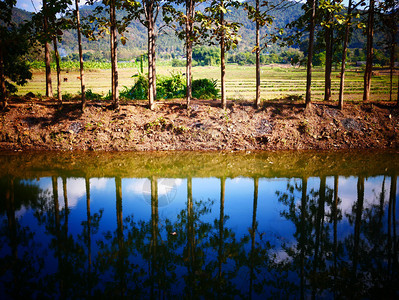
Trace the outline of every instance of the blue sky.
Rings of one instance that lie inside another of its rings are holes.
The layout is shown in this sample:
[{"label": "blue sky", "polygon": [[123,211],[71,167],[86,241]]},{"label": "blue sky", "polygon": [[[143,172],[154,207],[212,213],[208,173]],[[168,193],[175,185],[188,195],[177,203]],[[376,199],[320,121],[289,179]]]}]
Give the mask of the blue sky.
[{"label": "blue sky", "polygon": [[[40,10],[40,9],[42,5],[42,0],[17,0],[17,7],[31,12],[34,12],[36,8],[37,11]],[[81,0],[81,5],[83,5],[85,4],[85,0]],[[344,2],[347,6],[348,1],[349,0],[344,0]]]},{"label": "blue sky", "polygon": [[21,9],[27,10],[28,11],[33,12],[35,11],[34,6],[38,12],[40,9],[42,5],[42,1],[40,0],[17,0],[17,4],[16,6]]}]

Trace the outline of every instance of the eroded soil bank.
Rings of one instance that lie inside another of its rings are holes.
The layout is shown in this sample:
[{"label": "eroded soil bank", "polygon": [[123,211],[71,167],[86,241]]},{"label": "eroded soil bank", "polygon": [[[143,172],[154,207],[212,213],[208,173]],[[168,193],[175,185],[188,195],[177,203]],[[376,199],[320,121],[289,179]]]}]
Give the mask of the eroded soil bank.
[{"label": "eroded soil bank", "polygon": [[333,149],[399,149],[399,109],[392,103],[347,104],[341,112],[331,103],[315,103],[310,111],[305,111],[303,103],[282,101],[276,102],[268,102],[260,109],[253,108],[250,103],[229,103],[227,110],[220,109],[218,101],[210,101],[194,100],[190,110],[185,109],[184,100],[176,100],[159,103],[154,111],[147,109],[144,102],[123,104],[118,112],[110,109],[109,104],[100,102],[90,103],[86,111],[82,114],[76,101],[65,103],[61,108],[53,101],[14,99],[5,111],[0,112],[0,150],[92,150],[123,151],[182,150],[248,150]]}]

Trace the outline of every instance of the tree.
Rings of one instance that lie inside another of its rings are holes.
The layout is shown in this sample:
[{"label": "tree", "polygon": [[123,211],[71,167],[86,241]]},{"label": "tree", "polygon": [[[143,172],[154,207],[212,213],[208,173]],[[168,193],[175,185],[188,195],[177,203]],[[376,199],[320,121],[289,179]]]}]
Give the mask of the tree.
[{"label": "tree", "polygon": [[368,11],[368,18],[366,30],[367,41],[366,52],[366,65],[364,77],[364,82],[363,101],[369,101],[370,99],[371,82],[372,72],[373,50],[374,23],[375,5],[375,0],[370,0]]},{"label": "tree", "polygon": [[324,20],[320,23],[324,28],[325,54],[325,86],[324,101],[328,101],[331,100],[331,78],[333,59],[334,29],[339,24],[343,22],[341,12],[343,8],[341,1],[331,0],[321,0],[318,8],[322,13]]},{"label": "tree", "polygon": [[129,13],[128,20],[138,19],[147,30],[147,36],[148,50],[147,54],[148,60],[148,94],[149,106],[151,110],[155,108],[156,92],[156,42],[157,36],[162,28],[157,31],[156,24],[157,20],[161,9],[165,1],[161,0],[142,0],[138,2],[134,1],[127,1],[126,8]]},{"label": "tree", "polygon": [[220,45],[221,59],[221,105],[224,110],[227,107],[225,90],[225,54],[232,48],[236,47],[240,39],[238,32],[240,25],[238,22],[229,21],[225,19],[225,14],[229,12],[230,8],[237,8],[241,5],[239,1],[229,0],[213,0],[205,10],[206,14],[204,22],[204,27],[211,32],[210,42],[215,41]]},{"label": "tree", "polygon": [[57,19],[57,15],[64,15],[68,9],[68,5],[73,4],[68,0],[58,1],[50,0],[48,3],[48,11],[42,13],[47,13],[49,20],[49,26],[47,34],[51,37],[55,54],[56,65],[57,77],[57,98],[60,106],[62,104],[61,83],[60,72],[61,74],[60,61],[60,57],[58,49],[58,42],[61,38],[63,34],[62,30],[68,29],[68,24],[65,18],[61,17]]},{"label": "tree", "polygon": [[117,57],[117,48],[118,42],[117,44],[116,11],[116,0],[109,0],[110,26],[110,41],[111,57],[112,89],[112,101],[115,109],[119,109],[119,101],[118,80]]},{"label": "tree", "polygon": [[[122,35],[126,29],[129,20],[126,19],[118,20],[116,14],[116,10],[123,7],[121,6],[127,3],[123,3],[119,0],[103,0],[101,5],[96,6],[93,14],[88,17],[89,23],[94,24],[93,28],[86,30],[86,34],[90,39],[94,40],[98,37],[102,38],[105,34],[109,33],[110,37],[111,67],[111,85],[112,103],[115,110],[119,109],[118,73],[117,58],[118,37],[118,33],[122,36],[120,37],[122,44],[126,44],[126,38]],[[88,4],[94,4],[94,0],[89,0]],[[104,9],[108,16],[103,14]],[[126,2],[130,4],[130,0]]]},{"label": "tree", "polygon": [[[390,54],[390,64],[389,62],[390,70],[390,101],[392,101],[393,87],[393,78],[395,58],[395,50],[398,44],[398,37],[397,37],[399,18],[399,5],[397,1],[391,0],[387,0],[383,2],[380,2],[377,11],[377,17],[379,22],[377,22],[378,30],[383,32],[385,38],[382,43],[389,52]],[[399,98],[398,103],[399,105]]]},{"label": "tree", "polygon": [[[307,4],[310,9],[310,15],[309,20],[310,18],[309,27],[309,44],[308,48],[307,67],[307,75],[306,90],[306,94],[305,101],[306,109],[309,109],[311,105],[311,92],[312,70],[312,63],[314,47],[315,24],[316,1],[317,0],[308,0]],[[306,4],[302,7],[306,8]]]},{"label": "tree", "polygon": [[[260,0],[255,0],[255,6],[252,6],[249,2],[245,2],[244,6],[248,13],[248,18],[254,22],[255,22],[255,35],[256,33],[255,42],[255,46],[253,50],[256,55],[256,89],[255,100],[254,104],[257,109],[260,105],[260,63],[260,54],[261,50],[260,41],[260,30],[261,26],[265,26],[267,24],[272,25],[273,19],[269,14],[268,16],[268,11],[261,12],[260,7]],[[263,6],[268,6],[269,2],[263,0]],[[269,6],[274,8],[274,5]]]},{"label": "tree", "polygon": [[81,103],[82,111],[84,111],[86,107],[85,89],[84,76],[84,72],[83,55],[82,51],[81,30],[80,18],[79,5],[79,0],[75,0],[75,10],[76,26],[78,41],[79,60],[80,66],[80,72],[81,90],[81,94],[82,98],[81,99]]},{"label": "tree", "polygon": [[164,10],[168,16],[170,13],[171,17],[167,16],[166,21],[169,23],[172,19],[176,19],[180,29],[181,27],[184,30],[177,30],[176,33],[180,40],[184,40],[186,49],[186,102],[187,108],[189,108],[192,95],[192,68],[193,50],[193,46],[198,43],[203,34],[202,21],[203,23],[203,13],[195,8],[206,0],[175,0],[176,4],[181,4],[185,3],[186,11],[185,13],[176,9],[173,5],[169,4],[164,6]]},{"label": "tree", "polygon": [[7,106],[7,96],[10,91],[12,93],[17,91],[17,89],[13,83],[20,85],[26,84],[28,79],[31,79],[32,75],[26,62],[23,58],[29,49],[29,44],[27,41],[27,29],[26,25],[17,26],[12,23],[12,8],[17,2],[13,0],[8,0],[0,3],[0,99],[4,110]]},{"label": "tree", "polygon": [[[290,23],[285,26],[289,29],[288,31],[283,39],[282,45],[289,45],[298,44],[307,45],[307,66],[306,85],[305,108],[307,111],[311,106],[311,93],[312,71],[312,65],[314,53],[315,32],[316,16],[316,8],[318,1],[316,0],[307,0],[307,2],[302,5],[302,9],[305,13],[297,19]],[[306,43],[302,39],[307,33],[309,32]]]},{"label": "tree", "polygon": [[46,81],[46,96],[49,97],[53,97],[52,83],[51,74],[51,69],[50,62],[51,64],[49,39],[47,35],[48,31],[49,31],[48,18],[47,0],[42,0],[42,4],[43,30],[44,43],[45,55],[45,59]]},{"label": "tree", "polygon": [[261,90],[260,85],[260,54],[261,50],[268,46],[265,44],[262,48],[261,43],[261,35],[260,31],[261,27],[268,26],[273,24],[274,17],[271,16],[271,11],[281,9],[288,7],[288,6],[292,4],[284,0],[278,0],[278,2],[274,2],[255,0],[255,7],[249,2],[244,2],[244,7],[247,11],[248,17],[251,21],[255,22],[255,46],[252,52],[255,52],[256,58],[255,57],[256,71],[256,93],[254,105],[258,109],[260,105],[260,94]]},{"label": "tree", "polygon": [[349,33],[352,17],[352,11],[353,7],[352,4],[352,0],[349,0],[349,2],[347,10],[347,14],[345,22],[345,31],[343,44],[342,57],[341,66],[340,81],[339,102],[338,106],[341,111],[343,108],[343,95],[345,76],[346,58],[349,39]]}]

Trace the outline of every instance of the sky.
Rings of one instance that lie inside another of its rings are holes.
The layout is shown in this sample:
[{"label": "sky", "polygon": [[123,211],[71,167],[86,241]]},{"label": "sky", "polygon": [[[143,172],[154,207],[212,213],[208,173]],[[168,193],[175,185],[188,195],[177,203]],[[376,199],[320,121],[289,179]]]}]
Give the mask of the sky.
[{"label": "sky", "polygon": [[25,11],[35,12],[35,8],[37,12],[38,11],[41,9],[42,5],[42,0],[17,0],[17,4],[16,7],[22,9],[27,10]]},{"label": "sky", "polygon": [[[41,9],[42,4],[42,0],[17,0],[17,4],[16,6],[21,9],[32,12],[38,11]],[[85,4],[85,0],[81,0],[80,2],[82,2],[79,4],[83,5]],[[347,5],[348,1],[349,0],[344,0],[345,5]]]}]

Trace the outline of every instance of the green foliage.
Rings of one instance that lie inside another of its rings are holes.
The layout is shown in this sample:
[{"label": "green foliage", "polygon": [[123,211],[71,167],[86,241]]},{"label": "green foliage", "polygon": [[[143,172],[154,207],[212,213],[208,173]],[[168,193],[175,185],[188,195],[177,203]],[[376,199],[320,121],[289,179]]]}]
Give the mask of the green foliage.
[{"label": "green foliage", "polygon": [[212,65],[219,65],[220,63],[220,49],[214,47],[200,46],[202,47],[197,47],[193,49],[193,60],[197,62],[199,66]]},{"label": "green foliage", "polygon": [[205,99],[213,99],[218,97],[219,91],[217,88],[217,80],[212,80],[204,78],[205,79],[201,79],[193,80],[192,85],[192,90],[193,96],[194,98]]},{"label": "green foliage", "polygon": [[[186,84],[185,77],[180,73],[171,73],[170,76],[161,76],[157,78],[157,99],[184,98],[186,94]],[[192,82],[193,97],[204,99],[212,99],[217,97],[219,92],[217,88],[217,80],[203,79],[197,79]],[[148,87],[148,78],[143,75],[138,75],[135,83],[133,87],[129,88],[125,86],[120,93],[122,98],[134,100],[143,100],[147,99]]]},{"label": "green foliage", "polygon": [[147,99],[148,87],[148,78],[141,74],[134,77],[136,77],[137,78],[135,83],[133,87],[129,88],[125,86],[121,92],[120,91],[120,96],[127,99],[131,99],[142,100]]},{"label": "green foliage", "polygon": [[102,99],[102,95],[98,94],[99,93],[94,93],[91,89],[87,89],[89,90],[86,90],[85,94],[85,98],[88,100],[98,100]]},{"label": "green foliage", "polygon": [[186,62],[185,60],[177,59],[173,59],[172,62],[172,67],[184,67],[186,66]]},{"label": "green foliage", "polygon": [[166,99],[175,98],[181,98],[185,96],[186,92],[186,81],[182,73],[171,73],[171,77],[157,77],[157,97],[158,99],[162,98]]},{"label": "green foliage", "polygon": [[[26,29],[22,27],[10,26],[6,27],[0,26],[0,45],[4,63],[2,67],[4,73],[6,89],[9,93],[14,93],[18,91],[16,85],[22,85],[26,84],[28,80],[33,77],[28,64],[24,57],[29,50],[29,46],[26,35]],[[7,96],[5,95],[0,95],[1,96]]]},{"label": "green foliage", "polygon": [[238,9],[241,5],[239,1],[231,0],[227,0],[223,1],[219,0],[213,0],[205,9],[205,13],[203,22],[203,26],[207,29],[210,34],[209,43],[214,44],[218,44],[223,43],[225,51],[236,48],[241,38],[238,31],[241,26],[241,23],[224,19],[225,15],[230,12],[234,9]]}]

